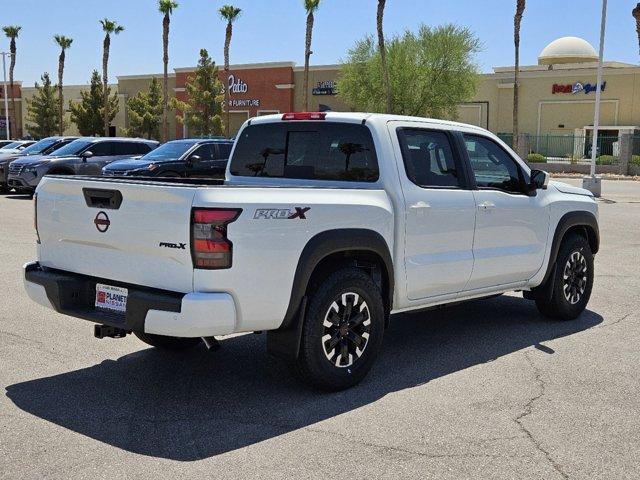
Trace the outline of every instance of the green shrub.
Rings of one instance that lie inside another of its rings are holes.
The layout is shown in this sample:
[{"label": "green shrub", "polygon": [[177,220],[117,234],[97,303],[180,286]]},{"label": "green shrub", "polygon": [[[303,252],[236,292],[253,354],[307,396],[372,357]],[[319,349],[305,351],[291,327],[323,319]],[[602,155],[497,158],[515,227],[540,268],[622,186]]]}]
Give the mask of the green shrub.
[{"label": "green shrub", "polygon": [[631,164],[633,165],[640,166],[640,155],[633,155],[631,160]]},{"label": "green shrub", "polygon": [[611,155],[601,155],[600,157],[596,158],[596,164],[599,165],[613,165],[617,163],[617,158]]},{"label": "green shrub", "polygon": [[547,158],[543,155],[538,153],[530,153],[527,157],[527,162],[540,163],[545,163],[547,162]]}]

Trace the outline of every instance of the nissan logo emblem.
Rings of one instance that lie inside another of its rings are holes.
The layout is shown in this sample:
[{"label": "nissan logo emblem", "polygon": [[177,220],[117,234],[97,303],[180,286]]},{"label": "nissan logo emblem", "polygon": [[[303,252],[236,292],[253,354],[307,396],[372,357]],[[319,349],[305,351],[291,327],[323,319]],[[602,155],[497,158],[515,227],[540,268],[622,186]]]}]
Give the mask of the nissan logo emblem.
[{"label": "nissan logo emblem", "polygon": [[100,211],[96,216],[93,222],[99,232],[104,233],[107,231],[111,223],[108,216],[104,211]]}]

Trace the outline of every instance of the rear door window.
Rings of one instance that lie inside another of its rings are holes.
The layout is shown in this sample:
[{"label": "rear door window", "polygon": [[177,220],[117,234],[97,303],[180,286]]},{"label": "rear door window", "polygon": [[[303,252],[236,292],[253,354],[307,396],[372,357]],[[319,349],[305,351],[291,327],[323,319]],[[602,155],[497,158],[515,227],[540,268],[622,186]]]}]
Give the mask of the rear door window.
[{"label": "rear door window", "polygon": [[229,158],[231,152],[232,146],[232,144],[222,143],[218,143],[218,147],[219,151],[218,159],[223,159],[225,160]]},{"label": "rear door window", "polygon": [[113,150],[114,152],[114,146],[115,142],[106,141],[104,142],[99,142],[92,144],[88,150],[92,152],[93,156],[97,157],[104,156],[110,156],[114,155]]},{"label": "rear door window", "polygon": [[438,131],[419,129],[409,129],[403,128],[398,130],[398,137],[408,178],[418,186],[426,188],[438,187],[449,188],[461,187],[461,179],[460,170],[457,166],[449,135],[442,131]]},{"label": "rear door window", "polygon": [[130,155],[138,155],[146,153],[150,150],[145,144],[138,142],[115,142],[114,151],[113,155],[119,156]]},{"label": "rear door window", "polygon": [[258,176],[282,178],[368,182],[376,182],[379,177],[378,163],[371,133],[366,126],[358,124],[319,122],[284,122],[249,126],[243,130],[237,142],[230,168],[231,175],[240,176]]}]

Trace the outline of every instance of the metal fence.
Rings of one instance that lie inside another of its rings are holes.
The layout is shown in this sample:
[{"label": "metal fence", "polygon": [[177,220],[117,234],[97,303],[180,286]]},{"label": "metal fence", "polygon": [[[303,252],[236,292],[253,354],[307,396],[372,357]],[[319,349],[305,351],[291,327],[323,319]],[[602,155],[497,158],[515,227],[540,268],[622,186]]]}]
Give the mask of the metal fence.
[{"label": "metal fence", "polygon": [[[589,162],[591,157],[592,140],[590,135],[528,135],[528,155],[526,160],[530,162],[565,163],[577,164]],[[602,165],[617,165],[619,161],[620,149],[619,136],[598,135],[597,164]],[[513,135],[509,133],[498,133],[499,138],[509,145],[513,145]],[[634,155],[640,155],[640,135],[634,139]],[[640,162],[640,158],[636,159]]]}]

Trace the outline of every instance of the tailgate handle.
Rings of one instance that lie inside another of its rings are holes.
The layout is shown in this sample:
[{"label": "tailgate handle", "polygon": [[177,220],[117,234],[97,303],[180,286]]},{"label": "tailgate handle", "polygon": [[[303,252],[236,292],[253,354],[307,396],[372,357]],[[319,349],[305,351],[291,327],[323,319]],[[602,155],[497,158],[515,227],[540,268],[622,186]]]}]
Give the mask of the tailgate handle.
[{"label": "tailgate handle", "polygon": [[119,209],[123,199],[120,191],[116,190],[82,188],[87,206],[94,208],[109,209]]}]

